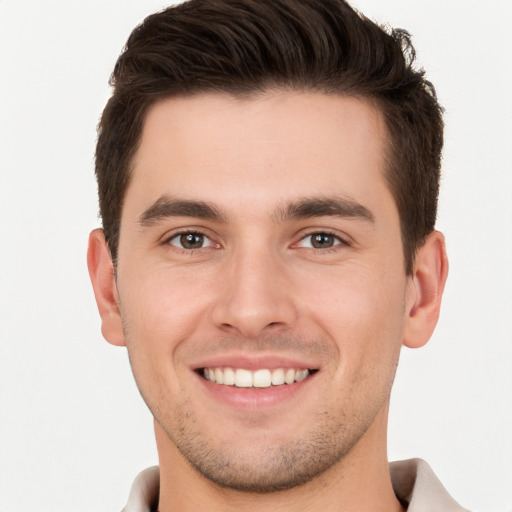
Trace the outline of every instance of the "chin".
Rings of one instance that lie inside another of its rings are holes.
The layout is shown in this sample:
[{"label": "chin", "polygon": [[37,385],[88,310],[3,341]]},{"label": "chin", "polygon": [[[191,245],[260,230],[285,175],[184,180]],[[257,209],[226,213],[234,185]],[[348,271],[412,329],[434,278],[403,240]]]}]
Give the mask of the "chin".
[{"label": "chin", "polygon": [[266,438],[266,443],[260,439],[249,444],[247,438],[240,439],[239,444],[232,440],[212,441],[204,432],[194,431],[192,422],[174,432],[169,432],[167,436],[181,454],[194,469],[207,479],[222,488],[249,493],[270,493],[295,488],[319,477],[341,461],[364,434],[365,429],[354,429],[354,425],[336,425],[331,423],[326,431],[326,422],[320,422],[321,428],[303,432],[300,436],[290,441],[290,429],[286,440],[280,439],[269,440],[269,436],[261,436]]}]

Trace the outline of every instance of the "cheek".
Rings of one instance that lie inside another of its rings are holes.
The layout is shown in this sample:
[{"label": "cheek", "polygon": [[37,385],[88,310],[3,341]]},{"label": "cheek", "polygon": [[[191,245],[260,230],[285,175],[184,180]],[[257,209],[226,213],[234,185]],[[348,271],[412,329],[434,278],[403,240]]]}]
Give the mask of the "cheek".
[{"label": "cheek", "polygon": [[360,266],[347,269],[335,269],[328,280],[329,286],[313,293],[315,280],[309,281],[309,298],[307,304],[308,314],[323,330],[336,346],[339,356],[339,370],[340,379],[356,381],[361,381],[386,375],[386,380],[394,371],[403,339],[404,307],[406,280],[405,275],[397,272],[385,276]]},{"label": "cheek", "polygon": [[[403,318],[406,283],[405,275],[388,272],[379,272],[379,268],[357,265],[348,265],[343,268],[331,268],[328,272],[316,273],[310,272],[307,279],[302,279],[300,295],[303,299],[303,306],[308,309],[310,313],[317,316],[341,333],[345,330],[360,329],[369,332],[373,331],[386,332],[396,324],[397,320]],[[320,287],[318,283],[323,283]]]},{"label": "cheek", "polygon": [[119,289],[122,315],[126,338],[126,344],[133,374],[138,387],[143,398],[155,417],[160,418],[169,406],[169,396],[182,397],[174,400],[173,408],[179,406],[179,402],[187,398],[180,377],[188,369],[180,363],[179,352],[182,341],[187,339],[197,327],[201,314],[201,307],[199,290],[189,283],[188,287],[174,275],[172,280],[166,271],[154,269],[145,275],[141,273],[137,278],[132,274],[132,279],[124,286],[121,278]]},{"label": "cheek", "polygon": [[193,275],[189,273],[171,272],[163,266],[159,268],[153,268],[146,273],[141,272],[137,278],[131,279],[126,288],[126,295],[123,291],[122,282],[120,288],[120,295],[123,314],[128,335],[141,340],[147,344],[157,345],[162,344],[162,348],[172,350],[175,344],[188,336],[197,325],[200,317],[204,316],[204,312],[207,294],[204,279],[199,275]]},{"label": "cheek", "polygon": [[[157,394],[165,395],[164,388],[180,394],[180,379],[175,377],[183,372],[184,368],[179,359],[179,349],[183,341],[191,336],[204,316],[204,308],[203,304],[205,293],[201,294],[200,284],[193,280],[186,278],[175,273],[171,276],[169,272],[162,268],[154,268],[147,273],[139,270],[138,274],[126,272],[119,275],[119,295],[127,348],[133,373],[139,388],[146,402],[154,400]],[[148,405],[153,409],[159,401]],[[130,276],[129,280],[122,280],[125,276]]]}]

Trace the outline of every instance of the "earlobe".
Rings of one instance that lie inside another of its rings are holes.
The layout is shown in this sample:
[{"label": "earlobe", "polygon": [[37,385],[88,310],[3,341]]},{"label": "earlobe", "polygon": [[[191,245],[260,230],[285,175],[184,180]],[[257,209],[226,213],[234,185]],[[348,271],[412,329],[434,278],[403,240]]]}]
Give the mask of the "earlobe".
[{"label": "earlobe", "polygon": [[414,272],[409,281],[409,288],[407,292],[405,330],[403,344],[411,348],[418,348],[426,344],[430,338],[438,321],[442,296],[448,273],[448,261],[446,253],[444,237],[439,231],[433,231],[427,238],[424,244],[418,249],[415,260]]},{"label": "earlobe", "polygon": [[108,246],[102,229],[95,229],[90,233],[87,257],[88,269],[102,323],[102,333],[105,339],[110,343],[114,345],[121,346],[125,346],[125,340],[121,317],[118,305],[117,291],[113,266]]}]

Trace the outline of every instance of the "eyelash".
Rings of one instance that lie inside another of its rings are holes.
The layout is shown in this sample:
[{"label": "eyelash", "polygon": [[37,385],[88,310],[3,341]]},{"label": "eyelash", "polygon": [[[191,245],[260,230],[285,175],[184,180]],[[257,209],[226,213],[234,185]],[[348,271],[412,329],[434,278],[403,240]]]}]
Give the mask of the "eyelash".
[{"label": "eyelash", "polygon": [[319,235],[333,238],[335,242],[332,246],[323,248],[317,247],[301,247],[305,249],[310,249],[317,253],[330,253],[337,250],[340,246],[343,247],[350,247],[351,243],[347,239],[342,237],[338,234],[328,230],[320,230],[316,231],[312,231],[301,237],[299,241],[296,245],[298,245],[306,240]]},{"label": "eyelash", "polygon": [[[198,250],[207,249],[213,246],[220,246],[214,242],[211,237],[210,237],[203,232],[199,230],[184,230],[179,232],[175,233],[168,237],[163,240],[163,245],[170,245],[179,250],[188,254],[192,254]],[[209,244],[206,246],[194,248],[187,248],[170,243],[174,240],[187,235],[203,237],[203,241],[209,241]]]},{"label": "eyelash", "polygon": [[[164,245],[172,245],[175,249],[184,253],[191,254],[204,249],[208,249],[212,247],[219,248],[220,244],[214,242],[210,236],[199,230],[183,230],[165,238],[162,243]],[[339,246],[349,247],[352,244],[337,234],[327,230],[320,230],[316,231],[311,231],[300,238],[299,242],[295,243],[294,246],[305,249],[310,249],[317,253],[329,253],[337,250]],[[203,238],[203,242],[208,241],[208,245],[199,247],[188,248],[171,243],[173,240],[188,235],[194,235]],[[327,247],[313,247],[314,241],[310,242],[311,246],[307,247],[301,247],[301,244],[308,239],[317,236],[332,237],[334,240],[334,245]]]}]

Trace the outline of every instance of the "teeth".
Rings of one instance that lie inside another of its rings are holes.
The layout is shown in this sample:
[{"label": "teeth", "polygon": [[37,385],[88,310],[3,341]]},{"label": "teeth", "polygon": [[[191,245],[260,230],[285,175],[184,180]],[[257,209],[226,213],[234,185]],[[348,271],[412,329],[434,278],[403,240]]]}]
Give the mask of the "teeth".
[{"label": "teeth", "polygon": [[236,381],[236,376],[234,370],[230,368],[225,368],[224,370],[224,374],[223,383],[226,385],[235,385]]},{"label": "teeth", "polygon": [[272,371],[271,381],[272,385],[281,385],[285,383],[285,377],[284,370],[280,368]]},{"label": "teeth", "polygon": [[304,370],[302,370],[296,373],[295,380],[297,382],[299,382],[306,379],[309,374],[308,370],[306,369]]},{"label": "teeth", "polygon": [[264,369],[254,372],[252,377],[253,387],[261,388],[265,388],[270,387],[272,383],[271,378],[271,374],[270,370]]},{"label": "teeth", "polygon": [[216,368],[214,372],[215,379],[215,383],[216,382],[220,384],[223,384],[224,380],[224,375],[221,369],[220,368]]},{"label": "teeth", "polygon": [[292,384],[295,380],[295,370],[293,369],[288,369],[285,374],[285,378],[284,379],[286,384]]},{"label": "teeth", "polygon": [[220,384],[245,388],[267,388],[271,386],[277,386],[285,384],[291,384],[302,381],[308,377],[310,373],[308,369],[298,369],[290,368],[286,369],[280,368],[271,370],[267,369],[260,369],[253,372],[245,369],[233,369],[228,367],[226,368],[203,368],[203,375],[205,379]]},{"label": "teeth", "polygon": [[251,372],[247,370],[241,369],[237,369],[235,375],[235,386],[238,387],[252,387],[253,381]]}]

